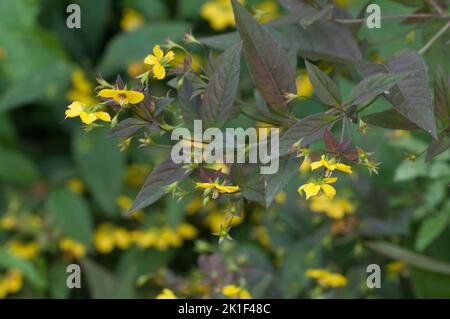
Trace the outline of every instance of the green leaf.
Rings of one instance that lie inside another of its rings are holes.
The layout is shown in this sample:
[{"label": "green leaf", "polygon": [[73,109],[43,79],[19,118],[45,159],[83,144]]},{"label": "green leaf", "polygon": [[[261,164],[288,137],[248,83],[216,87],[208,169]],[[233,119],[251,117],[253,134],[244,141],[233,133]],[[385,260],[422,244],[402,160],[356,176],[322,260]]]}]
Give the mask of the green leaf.
[{"label": "green leaf", "polygon": [[8,182],[25,183],[23,184],[30,183],[37,181],[41,177],[38,169],[32,161],[31,161],[25,156],[15,151],[5,149],[0,146],[0,180],[4,180]]},{"label": "green leaf", "polygon": [[93,223],[89,207],[82,197],[75,193],[67,189],[61,189],[49,193],[46,202],[46,209],[50,216],[56,223],[59,226],[63,229],[64,234],[75,240],[79,241],[86,246],[90,248],[93,229]]},{"label": "green leaf", "polygon": [[92,299],[108,299],[119,298],[118,291],[120,284],[116,278],[113,273],[101,266],[95,262],[87,258],[83,258],[80,262],[84,273],[86,278],[90,293]]},{"label": "green leaf", "polygon": [[70,294],[70,290],[67,286],[66,281],[69,274],[66,271],[67,263],[62,261],[60,262],[56,262],[55,264],[51,265],[48,272],[49,284],[50,297],[57,299],[63,299],[68,298]]},{"label": "green leaf", "polygon": [[268,31],[252,17],[250,13],[236,0],[232,0],[233,11],[235,15],[236,25],[243,42],[245,56],[256,86],[273,111],[282,113],[288,109],[284,95],[290,93],[296,92],[296,86],[294,69],[290,68],[288,58],[286,53]]},{"label": "green leaf", "polygon": [[317,140],[322,138],[324,133],[325,129],[330,127],[335,122],[336,118],[335,116],[323,113],[318,113],[306,117],[292,125],[280,138],[280,156],[284,156],[291,152],[293,145],[301,140],[301,145],[304,146],[308,145]]},{"label": "green leaf", "polygon": [[444,213],[438,213],[432,216],[431,216],[424,220],[421,224],[416,238],[415,245],[416,250],[423,251],[447,228],[449,215]]},{"label": "green leaf", "polygon": [[148,122],[141,119],[135,118],[127,118],[121,121],[108,132],[108,137],[112,137],[127,138],[131,136],[141,129],[145,128],[152,129],[157,129]]},{"label": "green leaf", "polygon": [[78,130],[74,138],[72,148],[77,165],[88,187],[94,198],[106,214],[112,215],[118,212],[115,203],[117,198],[121,192],[125,161],[125,155],[117,149],[116,141],[107,138],[106,134],[107,128],[99,128],[87,133]]},{"label": "green leaf", "polygon": [[314,89],[314,92],[323,103],[329,106],[340,106],[342,100],[340,94],[339,89],[335,83],[326,73],[322,71],[317,67],[307,61],[305,61],[306,66],[308,73],[309,78]]},{"label": "green leaf", "polygon": [[428,82],[427,68],[421,56],[417,53],[410,50],[404,50],[390,59],[387,65],[382,65],[370,62],[362,62],[357,65],[358,70],[366,77],[378,73],[408,74],[408,77],[398,82],[384,97],[392,104],[394,108],[406,118],[424,130],[437,139],[436,126],[436,122],[432,105],[432,97]]},{"label": "green leaf", "polygon": [[395,110],[394,109],[390,109],[382,112],[375,113],[362,117],[362,120],[370,124],[380,127],[391,129],[411,130],[415,130],[420,129],[416,125],[408,120]]},{"label": "green leaf", "polygon": [[28,280],[34,287],[42,289],[46,287],[47,285],[45,278],[36,268],[34,264],[30,261],[19,258],[11,254],[5,249],[0,249],[0,264],[1,268],[14,269],[18,269],[22,273],[26,280]]},{"label": "green leaf", "polygon": [[152,1],[144,0],[124,0],[124,7],[128,8],[132,8],[136,10],[140,13],[144,15],[149,21],[154,21],[166,19],[168,16],[168,9],[165,1],[157,0],[150,0]]},{"label": "green leaf", "polygon": [[389,90],[401,79],[405,78],[405,75],[395,74],[378,73],[369,76],[362,80],[352,91],[349,99],[346,103],[350,105],[360,105],[369,100],[375,97],[380,95]]},{"label": "green leaf", "polygon": [[240,42],[225,51],[218,59],[218,66],[216,66],[214,72],[211,77],[205,92],[201,110],[202,118],[205,122],[206,127],[213,127],[211,126],[221,127],[237,114],[239,110],[237,108],[235,102],[239,84],[240,68],[240,62],[242,47],[242,43]]},{"label": "green leaf", "polygon": [[108,77],[109,76],[130,64],[138,60],[142,62],[146,55],[151,54],[153,47],[157,44],[163,44],[169,38],[175,41],[182,36],[184,32],[188,30],[188,25],[180,22],[173,22],[169,23],[160,23],[153,25],[147,25],[133,32],[120,33],[113,38],[108,44],[97,71]]},{"label": "green leaf", "polygon": [[398,166],[395,172],[394,179],[395,182],[400,182],[409,181],[422,176],[426,176],[428,172],[428,165],[421,161],[417,161],[413,162],[408,160],[405,160]]},{"label": "green leaf", "polygon": [[180,181],[190,175],[191,170],[185,168],[180,164],[175,164],[169,156],[168,158],[155,168],[147,178],[133,203],[133,205],[127,214],[130,214],[136,211],[144,208],[150,205],[162,197],[166,192],[166,187],[175,182]]},{"label": "green leaf", "polygon": [[253,164],[232,164],[230,171],[230,177],[233,185],[237,185],[241,188],[243,197],[250,201],[262,202],[261,203],[265,202],[265,181],[263,177],[260,173],[260,169],[259,165]]},{"label": "green leaf", "polygon": [[69,81],[71,69],[65,62],[56,62],[51,65],[47,65],[39,69],[32,72],[24,78],[12,81],[12,82],[0,96],[0,113],[5,112],[28,103],[44,98],[51,98],[57,92],[65,88]]},{"label": "green leaf", "polygon": [[266,179],[265,196],[265,201],[266,207],[269,207],[273,201],[277,193],[283,190],[285,186],[289,183],[291,179],[294,175],[293,173],[298,169],[298,161],[294,155],[293,155],[280,159],[279,168],[278,172],[276,174],[268,175]]},{"label": "green leaf", "polygon": [[450,275],[450,264],[419,254],[409,250],[387,242],[381,241],[372,241],[364,244],[369,248],[381,254],[393,259],[397,260],[401,260],[409,265],[425,270],[446,275]]}]

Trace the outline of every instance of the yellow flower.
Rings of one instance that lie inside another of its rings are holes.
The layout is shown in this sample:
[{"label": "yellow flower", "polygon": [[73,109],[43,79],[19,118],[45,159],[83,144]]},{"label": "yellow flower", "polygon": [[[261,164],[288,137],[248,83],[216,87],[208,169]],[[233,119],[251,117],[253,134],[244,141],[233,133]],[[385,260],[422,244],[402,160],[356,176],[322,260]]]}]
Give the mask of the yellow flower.
[{"label": "yellow flower", "polygon": [[146,231],[135,231],[131,233],[131,237],[134,242],[141,248],[145,249],[151,247],[155,245],[159,236],[159,235],[156,231],[151,229],[152,230]]},{"label": "yellow flower", "polygon": [[84,72],[80,69],[76,69],[72,74],[71,80],[72,82],[72,89],[67,93],[67,98],[72,101],[78,101],[84,104],[89,105],[93,105],[99,102],[94,98],[92,94],[94,87],[86,78]]},{"label": "yellow flower", "polygon": [[126,170],[125,179],[125,183],[129,186],[137,188],[140,188],[143,184],[145,180],[145,179],[149,174],[151,170],[151,166],[146,164],[141,164],[133,163],[128,166]]},{"label": "yellow flower", "polygon": [[328,288],[336,288],[341,287],[347,285],[347,278],[341,274],[328,272],[327,270],[321,269],[310,269],[305,272],[306,277],[316,279],[317,282],[320,286]]},{"label": "yellow flower", "polygon": [[282,191],[278,192],[275,196],[275,202],[278,204],[282,204],[286,202],[286,197],[287,199],[286,193]]},{"label": "yellow flower", "polygon": [[21,272],[17,270],[13,269],[12,269],[7,272],[5,280],[7,292],[13,294],[18,292],[22,289],[23,285],[23,277]]},{"label": "yellow flower", "polygon": [[325,213],[329,217],[335,219],[342,219],[346,214],[350,214],[355,210],[355,206],[346,198],[338,198],[330,199],[325,196],[318,196],[311,199],[310,208],[313,212],[320,213]]},{"label": "yellow flower", "polygon": [[80,179],[75,179],[75,178],[67,181],[66,184],[69,189],[75,193],[82,194],[84,191],[84,184],[82,180]]},{"label": "yellow flower", "polygon": [[[214,210],[207,214],[206,219],[205,217],[204,223],[210,228],[213,233],[218,233],[221,229],[221,225],[223,226],[228,223],[227,218],[227,213],[221,211],[217,209],[214,209]],[[240,216],[233,216],[230,226],[236,226],[240,225],[243,221],[244,220],[244,216],[242,215]]]},{"label": "yellow flower", "polygon": [[144,98],[144,94],[140,92],[130,90],[110,89],[103,89],[97,94],[101,97],[106,98],[111,98],[117,103],[121,105],[121,106],[131,104],[137,104],[143,100]]},{"label": "yellow flower", "polygon": [[387,264],[386,267],[386,271],[391,274],[397,274],[403,271],[406,267],[406,266],[405,262],[398,260],[399,261],[394,261]]},{"label": "yellow flower", "polygon": [[176,295],[173,292],[173,291],[167,288],[164,288],[161,293],[156,296],[156,299],[177,299]]},{"label": "yellow flower", "polygon": [[88,112],[86,105],[77,101],[74,102],[68,106],[68,108],[65,113],[66,117],[67,119],[67,117],[71,118],[79,116],[82,122],[88,125],[99,119],[106,122],[110,122],[112,120],[111,119],[110,115],[106,112],[100,111],[92,112]]},{"label": "yellow flower", "polygon": [[86,254],[86,247],[81,243],[77,241],[67,237],[63,237],[59,242],[59,249],[73,257],[78,258],[84,257]]},{"label": "yellow flower", "polygon": [[338,178],[325,178],[319,182],[311,182],[303,185],[298,188],[298,192],[299,192],[301,196],[305,190],[306,198],[307,200],[312,197],[318,195],[321,190],[329,199],[331,199],[335,196],[336,192],[336,190],[331,186],[327,184],[332,184],[336,182]]},{"label": "yellow flower", "polygon": [[156,45],[153,49],[153,54],[149,54],[144,60],[144,63],[153,66],[153,77],[160,80],[165,78],[166,74],[166,70],[165,69],[173,59],[174,59],[175,55],[173,51],[169,51],[164,55],[163,51],[159,45]]},{"label": "yellow flower", "polygon": [[111,252],[114,248],[114,239],[112,235],[113,227],[114,226],[108,223],[104,223],[99,226],[94,233],[93,241],[96,248],[100,253],[107,254]]},{"label": "yellow flower", "polygon": [[313,95],[314,91],[314,89],[310,81],[308,74],[306,72],[299,75],[296,80],[297,90],[297,95],[301,97],[309,97]]},{"label": "yellow flower", "polygon": [[0,228],[6,230],[11,230],[15,227],[16,223],[16,221],[14,217],[10,216],[2,216],[4,217],[0,218]]},{"label": "yellow flower", "polygon": [[222,290],[222,294],[229,298],[240,299],[251,299],[252,297],[250,293],[245,289],[234,285],[225,285]]},{"label": "yellow flower", "polygon": [[120,20],[121,29],[128,32],[133,31],[137,29],[142,26],[145,22],[145,20],[143,16],[138,12],[134,10],[129,8],[125,8],[122,15],[121,22]]},{"label": "yellow flower", "polygon": [[309,157],[305,157],[305,158],[302,163],[299,169],[300,172],[304,173],[308,171],[311,167],[311,161]]},{"label": "yellow flower", "polygon": [[278,6],[275,1],[271,0],[267,0],[261,2],[255,6],[256,11],[260,13],[260,15],[259,22],[264,23],[266,23],[275,19],[279,17],[278,10]]},{"label": "yellow flower", "polygon": [[198,234],[198,230],[194,226],[187,223],[181,223],[181,224],[177,226],[176,231],[183,239],[194,239]]},{"label": "yellow flower", "polygon": [[115,243],[118,248],[122,249],[126,249],[131,245],[132,241],[131,235],[130,234],[127,229],[126,229],[122,227],[119,227],[115,228],[112,234]]},{"label": "yellow flower", "polygon": [[205,189],[212,189],[216,190],[220,193],[234,193],[238,191],[239,191],[239,186],[227,186],[221,185],[215,182],[213,183],[203,183],[197,182],[196,184],[196,188]]},{"label": "yellow flower", "polygon": [[14,255],[20,258],[27,259],[31,259],[35,258],[38,254],[40,249],[38,244],[36,241],[32,241],[28,243],[22,243],[21,241],[15,240],[9,243],[9,251]]},{"label": "yellow flower", "polygon": [[351,174],[352,170],[351,166],[346,165],[341,163],[336,163],[334,159],[330,160],[324,155],[322,155],[320,161],[315,162],[311,163],[311,170],[315,170],[321,167],[325,167],[326,168],[330,171],[339,170],[346,173]]},{"label": "yellow flower", "polygon": [[200,12],[201,17],[209,22],[212,29],[216,31],[222,31],[229,27],[234,27],[235,23],[233,11],[232,6],[230,0],[214,0],[206,2],[202,7]]},{"label": "yellow flower", "polygon": [[139,61],[129,64],[127,68],[127,73],[129,76],[134,78],[147,71],[148,67],[146,64],[144,64],[142,60],[139,60]]}]

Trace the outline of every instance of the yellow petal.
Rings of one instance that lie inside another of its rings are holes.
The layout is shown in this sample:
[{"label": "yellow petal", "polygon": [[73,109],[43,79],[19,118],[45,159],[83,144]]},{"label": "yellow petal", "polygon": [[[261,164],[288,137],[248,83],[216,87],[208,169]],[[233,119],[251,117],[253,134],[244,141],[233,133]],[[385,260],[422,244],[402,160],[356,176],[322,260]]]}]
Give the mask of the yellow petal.
[{"label": "yellow petal", "polygon": [[351,166],[340,163],[336,163],[338,164],[335,164],[335,168],[343,172],[350,174],[352,174],[352,168]]},{"label": "yellow petal", "polygon": [[150,54],[144,59],[144,62],[145,64],[154,65],[158,63],[158,59],[154,55]]},{"label": "yellow petal", "polygon": [[210,188],[214,188],[215,187],[215,183],[201,183],[197,182],[196,184],[196,188],[206,189]]},{"label": "yellow petal", "polygon": [[106,98],[112,98],[117,97],[118,93],[116,90],[110,89],[103,89],[97,94],[101,97]]},{"label": "yellow petal", "polygon": [[94,115],[99,119],[106,122],[110,122],[111,120],[111,119],[110,115],[106,112],[99,111],[101,112],[95,112]]},{"label": "yellow petal", "polygon": [[88,125],[95,121],[98,118],[92,113],[81,112],[80,117],[83,123],[88,124]]},{"label": "yellow petal", "polygon": [[169,62],[173,60],[175,56],[175,55],[173,51],[169,51],[169,53],[168,51],[164,58],[167,61],[165,62]]},{"label": "yellow petal", "polygon": [[336,194],[336,192],[335,188],[329,185],[325,184],[324,184],[320,186],[320,187],[326,196],[330,199],[332,199]]},{"label": "yellow petal", "polygon": [[165,78],[166,73],[165,70],[164,66],[159,63],[158,63],[154,65],[153,72],[155,78],[160,80]]},{"label": "yellow petal", "polygon": [[331,177],[333,178],[325,178],[324,177],[323,182],[327,184],[331,184],[335,183],[338,179],[335,177]]},{"label": "yellow petal", "polygon": [[79,102],[73,102],[73,103],[69,105],[67,110],[65,112],[66,117],[70,117],[70,118],[79,116],[82,111],[83,113],[83,104]]},{"label": "yellow petal", "polygon": [[218,192],[225,193],[233,193],[238,191],[239,189],[239,187],[237,186],[231,186],[215,185],[215,188],[220,191]]},{"label": "yellow petal", "polygon": [[320,189],[320,185],[317,185],[313,183],[310,183],[306,185],[305,189],[304,189],[306,194],[306,198],[307,200],[312,197],[317,195],[319,193]]},{"label": "yellow petal", "polygon": [[311,170],[315,170],[323,166],[323,165],[322,161],[319,161],[311,163]]},{"label": "yellow petal", "polygon": [[162,60],[164,56],[164,54],[160,46],[161,45],[157,45],[153,48],[153,52],[158,61]]},{"label": "yellow petal", "polygon": [[140,92],[134,91],[126,91],[126,95],[128,99],[128,102],[132,104],[136,104],[140,102],[144,99],[144,94]]}]

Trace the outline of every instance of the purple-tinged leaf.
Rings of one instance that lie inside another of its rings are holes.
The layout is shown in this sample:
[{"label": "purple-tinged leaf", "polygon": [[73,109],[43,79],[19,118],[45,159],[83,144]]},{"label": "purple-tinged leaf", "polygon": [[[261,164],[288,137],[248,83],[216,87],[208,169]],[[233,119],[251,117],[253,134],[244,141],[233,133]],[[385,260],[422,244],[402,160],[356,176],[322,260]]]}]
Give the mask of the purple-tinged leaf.
[{"label": "purple-tinged leaf", "polygon": [[438,136],[439,139],[437,141],[435,140],[432,141],[427,150],[426,159],[427,162],[431,161],[433,158],[450,149],[450,133],[449,133],[445,131]]},{"label": "purple-tinged leaf", "polygon": [[424,130],[437,139],[436,126],[436,122],[432,105],[432,97],[428,82],[427,68],[421,56],[416,52],[409,50],[404,50],[390,59],[386,65],[379,64],[368,62],[359,63],[357,66],[358,70],[366,77],[378,73],[408,74],[408,76],[400,81],[384,96],[394,107],[401,114],[410,121]]},{"label": "purple-tinged leaf", "polygon": [[306,61],[305,62],[308,73],[309,78],[314,89],[314,92],[323,103],[329,106],[340,106],[341,102],[341,97],[339,89],[335,83],[328,75],[313,64]]},{"label": "purple-tinged leaf", "polygon": [[163,196],[166,192],[166,187],[173,183],[180,181],[189,176],[192,171],[189,169],[184,168],[182,164],[175,164],[169,156],[167,159],[154,169],[145,181],[143,186],[134,201],[132,207],[127,214],[131,214],[152,204]]},{"label": "purple-tinged leaf", "polygon": [[236,106],[235,99],[238,91],[240,71],[240,64],[242,47],[242,43],[240,42],[225,51],[217,61],[218,64],[215,69],[206,88],[201,111],[201,116],[205,123],[206,127],[216,126],[221,127],[231,119],[238,114],[239,111]]},{"label": "purple-tinged leaf", "polygon": [[146,128],[149,130],[153,130],[158,131],[158,126],[140,119],[136,118],[128,118],[122,121],[121,121],[109,131],[108,136],[109,137],[127,138],[131,136],[141,129]]},{"label": "purple-tinged leaf", "polygon": [[324,113],[319,113],[308,116],[299,121],[293,125],[281,136],[280,141],[280,157],[289,154],[292,150],[293,145],[301,140],[301,146],[305,146],[310,144],[313,142],[322,138],[324,133],[324,130],[331,127],[337,118],[336,116]]},{"label": "purple-tinged leaf", "polygon": [[327,127],[324,131],[324,141],[325,145],[329,151],[334,152],[338,149],[339,144],[337,140]]},{"label": "purple-tinged leaf", "polygon": [[418,126],[411,122],[395,110],[393,109],[371,114],[363,117],[362,118],[363,121],[375,126],[391,129],[412,130],[418,130],[419,128]]},{"label": "purple-tinged leaf", "polygon": [[232,4],[237,28],[243,42],[245,56],[256,86],[272,110],[279,113],[284,113],[287,109],[287,105],[284,94],[296,92],[295,72],[289,65],[288,58],[286,53],[265,27],[258,23],[244,7],[236,0],[232,0]]}]

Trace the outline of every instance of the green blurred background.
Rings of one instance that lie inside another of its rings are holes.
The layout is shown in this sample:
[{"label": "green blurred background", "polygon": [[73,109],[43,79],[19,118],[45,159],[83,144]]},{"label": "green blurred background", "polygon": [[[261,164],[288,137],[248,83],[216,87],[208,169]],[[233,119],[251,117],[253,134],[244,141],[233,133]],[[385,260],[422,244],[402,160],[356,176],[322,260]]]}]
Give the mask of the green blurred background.
[{"label": "green blurred background", "polygon": [[[154,298],[166,287],[179,297],[230,297],[221,289],[228,284],[247,291],[255,298],[307,298],[311,297],[354,298],[450,297],[450,258],[449,239],[450,201],[447,194],[450,176],[448,151],[426,165],[421,157],[414,163],[405,160],[406,153],[423,152],[429,141],[426,134],[383,130],[370,127],[366,135],[353,131],[358,145],[375,154],[382,164],[379,176],[370,176],[365,172],[357,172],[341,184],[340,202],[309,204],[297,195],[296,189],[306,178],[301,171],[284,192],[276,195],[276,204],[269,209],[253,204],[247,206],[243,216],[234,220],[233,240],[220,245],[214,235],[227,216],[220,204],[202,207],[200,197],[191,195],[178,202],[168,195],[151,207],[130,217],[123,217],[151,168],[165,157],[166,152],[156,148],[137,148],[137,140],[121,153],[117,140],[106,138],[107,126],[86,134],[77,121],[64,120],[64,111],[72,99],[88,103],[96,100],[93,90],[97,74],[112,82],[118,73],[129,83],[146,68],[141,62],[156,44],[162,44],[169,38],[177,42],[190,29],[198,37],[234,30],[232,26],[217,24],[216,19],[226,19],[227,11],[211,20],[204,4],[220,1],[190,0],[100,0],[92,1],[0,0],[0,298]],[[430,21],[419,29],[414,25],[390,21],[377,32],[363,28],[357,33],[358,39],[368,43],[364,58],[383,61],[402,48],[420,49],[440,27],[439,22]],[[438,65],[449,73],[447,35],[425,55],[432,79]],[[336,289],[313,281],[305,276],[306,270],[319,268],[344,275],[347,283]],[[277,2],[270,0],[246,0],[245,6],[266,21],[284,14]],[[82,266],[82,288],[70,290],[66,286],[66,266],[72,262]],[[368,289],[365,284],[367,264],[380,264],[382,271],[381,289]],[[81,6],[81,29],[66,28],[66,6],[75,2]],[[384,14],[411,13],[416,9],[394,1],[378,1]],[[344,95],[348,95],[354,83],[338,68],[334,75]],[[362,9],[363,1],[340,1],[334,3],[355,15]],[[297,103],[300,113],[315,109],[321,106],[312,99]],[[152,95],[164,96],[168,88],[161,83],[151,82]],[[195,63],[204,63],[207,55],[200,49],[193,54]],[[383,244],[371,250],[365,243],[370,240],[382,240]],[[248,74],[243,74],[242,90],[247,90],[250,82]],[[300,67],[298,83],[307,86],[304,72]],[[385,109],[386,105],[380,102],[373,111]],[[177,51],[179,64],[183,53]]]}]

